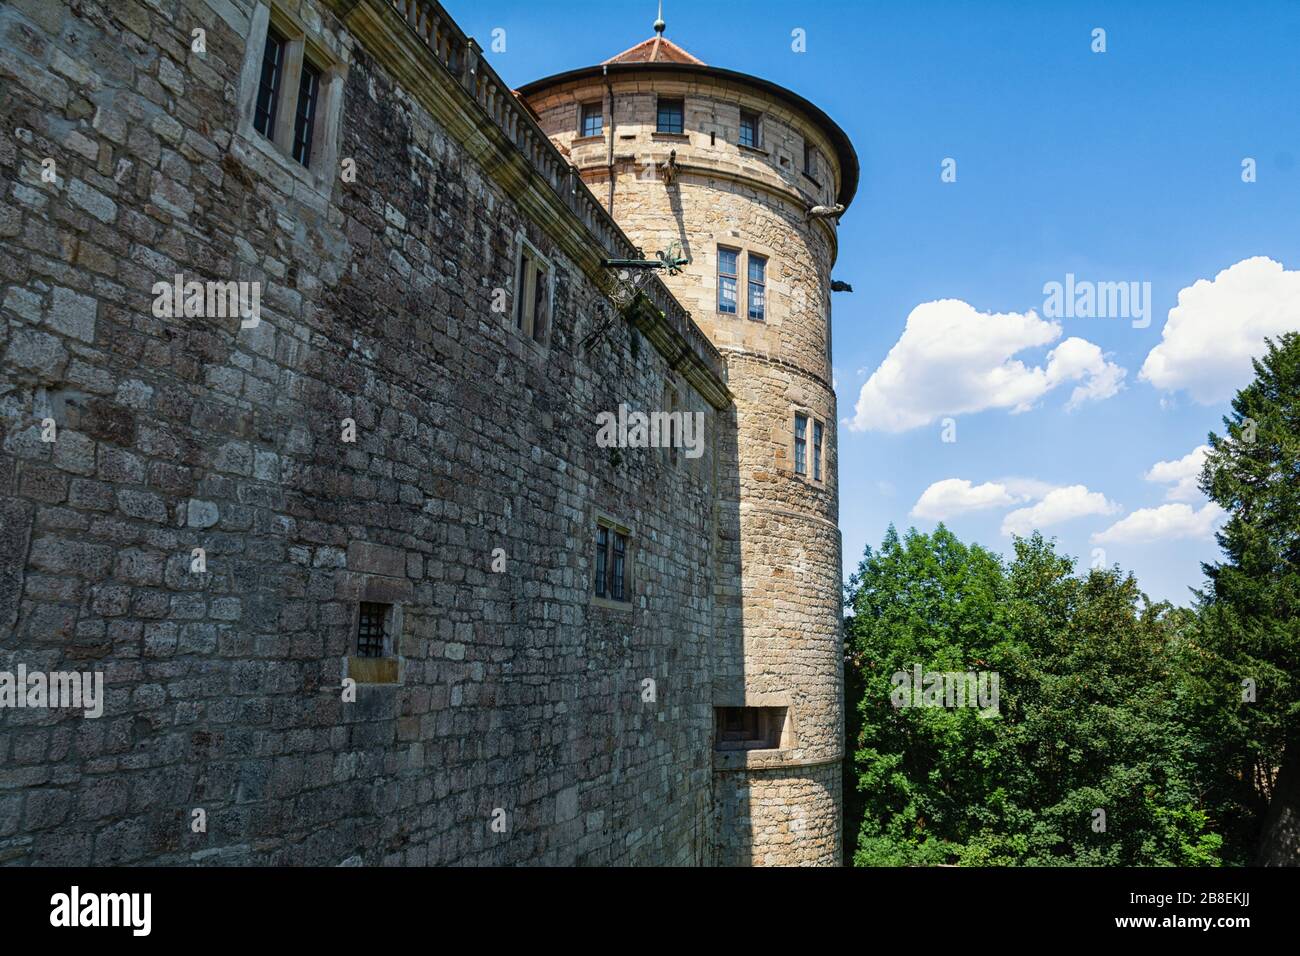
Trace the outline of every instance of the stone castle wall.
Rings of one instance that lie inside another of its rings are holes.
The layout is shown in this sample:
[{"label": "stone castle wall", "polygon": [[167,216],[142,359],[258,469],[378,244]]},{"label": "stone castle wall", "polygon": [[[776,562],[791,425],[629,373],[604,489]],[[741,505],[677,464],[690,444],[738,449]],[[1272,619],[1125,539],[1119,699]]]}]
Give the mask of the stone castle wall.
[{"label": "stone castle wall", "polygon": [[[579,344],[598,324],[588,233],[483,115],[463,84],[403,46],[414,37],[387,4],[362,0],[342,23],[328,3],[278,2],[346,65],[338,154],[356,161],[355,183],[328,176],[323,187],[239,132],[252,0],[10,0],[0,15],[0,669],[101,670],[107,679],[105,715],[0,708],[0,862],[12,864],[230,863],[281,864],[717,863],[712,711],[723,643],[715,637],[715,597],[738,590],[716,578],[727,510],[716,505],[736,457],[731,408],[719,413],[652,343],[627,321],[615,321],[588,350]],[[666,382],[710,423],[705,458],[674,463],[661,451],[598,449],[592,423],[600,410],[660,407]],[[154,317],[152,285],[174,276],[262,282],[262,324],[243,330],[236,319]],[[548,347],[537,347],[493,307],[495,289],[512,292],[518,231],[556,265],[554,326]],[[360,684],[354,704],[341,701],[360,599],[398,606],[397,684]],[[615,519],[634,534],[634,602],[624,609],[591,601],[592,543],[597,516]],[[833,525],[807,548],[812,575],[829,568]],[[815,687],[831,695],[818,649],[796,650]],[[813,736],[829,755],[830,704],[821,702]],[[838,801],[838,782],[824,780],[817,800]],[[191,30],[206,30],[206,54],[191,51]],[[191,571],[193,548],[205,549],[206,572]],[[356,422],[356,442],[341,440],[343,419]],[[56,181],[42,181],[42,160],[54,159]],[[193,811],[202,808],[207,832],[192,832]],[[45,418],[57,423],[56,440],[41,440]],[[505,810],[506,833],[490,828],[496,810]],[[799,375],[773,388],[812,388]],[[776,821],[767,846],[789,835]],[[827,811],[809,823],[824,834]]]},{"label": "stone castle wall", "polygon": [[[724,862],[838,865],[842,742],[841,582],[835,396],[831,381],[830,280],[837,249],[834,225],[807,217],[809,207],[833,202],[841,179],[830,142],[815,123],[757,87],[653,64],[647,69],[625,64],[617,73],[568,79],[528,93],[543,127],[570,155],[597,197],[611,204],[616,221],[649,253],[677,241],[692,261],[666,283],[727,358],[729,386],[735,397],[736,443],[721,467],[719,573],[717,599],[719,656],[714,682],[714,706],[788,707],[794,736],[778,750],[713,754]],[[718,246],[756,253],[767,259],[767,312],[764,322],[747,319],[744,295],[734,316],[717,310]],[[824,480],[796,475],[792,460],[795,411],[818,418],[826,426]],[[683,134],[656,132],[657,97],[684,98]],[[602,102],[606,136],[578,137],[579,104]],[[741,108],[762,114],[760,150],[737,145]],[[815,178],[802,172],[805,136],[821,155]],[[664,180],[670,157],[678,169],[670,184]]]}]

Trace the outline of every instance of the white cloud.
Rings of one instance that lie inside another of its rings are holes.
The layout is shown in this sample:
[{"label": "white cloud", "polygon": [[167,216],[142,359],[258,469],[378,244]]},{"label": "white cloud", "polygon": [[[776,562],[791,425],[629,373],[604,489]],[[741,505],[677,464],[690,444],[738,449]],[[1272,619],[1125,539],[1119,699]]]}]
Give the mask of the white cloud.
[{"label": "white cloud", "polygon": [[1051,490],[1039,501],[1031,506],[1015,510],[1006,515],[1002,523],[1001,532],[1005,535],[1027,535],[1035,530],[1083,516],[1112,514],[1119,510],[1118,506],[1107,500],[1100,492],[1092,492],[1082,485],[1074,485]]},{"label": "white cloud", "polygon": [[973,413],[992,408],[1026,411],[1048,392],[1068,382],[1079,382],[1066,406],[1073,409],[1083,402],[1108,398],[1118,391],[1126,371],[1105,359],[1098,346],[1076,337],[1061,342],[1047,357],[1046,367],[1028,365],[1014,356],[1026,350],[1047,346],[1061,337],[1061,325],[1043,320],[1035,313],[981,313],[965,301],[950,299],[919,304],[910,314],[901,337],[861,389],[853,417],[847,421],[850,429],[898,432],[926,425],[944,416]]},{"label": "white cloud", "polygon": [[1181,459],[1157,462],[1145,475],[1145,480],[1158,483],[1168,483],[1172,485],[1166,492],[1166,498],[1171,501],[1195,501],[1202,497],[1197,484],[1209,446],[1200,445]]},{"label": "white cloud", "polygon": [[1063,342],[1048,355],[1047,378],[1049,388],[1068,381],[1084,380],[1082,384],[1074,389],[1066,406],[1067,410],[1073,410],[1088,401],[1099,401],[1113,396],[1121,389],[1126,370],[1105,360],[1103,353],[1097,345],[1073,336]]},{"label": "white cloud", "polygon": [[1276,336],[1287,331],[1300,330],[1300,271],[1286,271],[1280,263],[1266,257],[1255,257],[1238,262],[1217,274],[1212,281],[1202,279],[1179,291],[1177,305],[1169,312],[1160,343],[1149,352],[1138,377],[1163,390],[1185,389],[1197,403],[1208,404],[1230,398],[1236,390],[1249,383],[1254,375],[1250,359],[1264,353],[1264,336]]},{"label": "white cloud", "polygon": [[1170,504],[1135,511],[1103,531],[1091,535],[1095,543],[1148,543],[1157,541],[1209,537],[1216,524],[1227,512],[1211,501],[1197,510],[1184,503]]},{"label": "white cloud", "polygon": [[989,482],[975,486],[968,480],[951,478],[932,483],[922,494],[910,512],[913,517],[931,520],[942,521],[964,513],[996,507],[1004,507],[1023,501],[1023,497],[1014,495],[1001,483]]}]

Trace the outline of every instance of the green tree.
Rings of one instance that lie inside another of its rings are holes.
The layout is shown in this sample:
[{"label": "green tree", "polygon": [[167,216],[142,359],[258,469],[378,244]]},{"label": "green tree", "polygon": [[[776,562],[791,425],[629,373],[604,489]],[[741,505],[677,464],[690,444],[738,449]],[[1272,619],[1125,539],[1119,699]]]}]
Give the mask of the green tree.
[{"label": "green tree", "polygon": [[[942,524],[931,536],[910,531],[901,541],[891,527],[878,552],[869,549],[848,587],[846,686],[854,705],[848,723],[851,747],[849,780],[857,790],[846,803],[857,838],[853,858],[858,865],[973,864],[1203,865],[1217,863],[1221,843],[1193,787],[1193,743],[1179,698],[1184,689],[1177,667],[1189,620],[1187,612],[1146,601],[1132,577],[1113,569],[1077,576],[1074,563],[1037,535],[1015,541],[1015,558],[1009,565],[983,547],[962,545]],[[894,707],[890,677],[917,664],[927,671],[993,671],[999,674],[999,716],[985,720],[973,709]]]},{"label": "green tree", "polygon": [[1253,362],[1256,379],[1236,395],[1222,436],[1212,433],[1200,487],[1230,515],[1217,537],[1225,560],[1205,567],[1208,583],[1199,600],[1203,623],[1192,651],[1191,678],[1198,725],[1205,729],[1198,747],[1206,790],[1223,809],[1238,855],[1259,831],[1258,863],[1300,864],[1300,335],[1290,332],[1276,341],[1268,340],[1266,354]]}]

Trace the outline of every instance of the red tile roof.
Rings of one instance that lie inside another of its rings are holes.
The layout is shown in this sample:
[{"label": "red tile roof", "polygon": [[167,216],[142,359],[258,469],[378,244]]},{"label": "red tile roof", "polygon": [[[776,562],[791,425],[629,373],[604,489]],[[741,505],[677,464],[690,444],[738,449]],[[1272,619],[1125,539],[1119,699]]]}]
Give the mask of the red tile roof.
[{"label": "red tile roof", "polygon": [[688,64],[705,65],[703,62],[661,35],[656,35],[605,61],[604,64],[651,62],[667,62]]}]

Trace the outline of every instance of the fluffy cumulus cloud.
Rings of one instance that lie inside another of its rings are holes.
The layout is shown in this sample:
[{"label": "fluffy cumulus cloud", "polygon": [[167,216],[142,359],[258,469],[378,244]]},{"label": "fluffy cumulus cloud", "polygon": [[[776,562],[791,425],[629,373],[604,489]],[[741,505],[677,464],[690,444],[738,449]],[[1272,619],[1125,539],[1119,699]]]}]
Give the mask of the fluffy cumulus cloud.
[{"label": "fluffy cumulus cloud", "polygon": [[1209,537],[1227,512],[1211,501],[1198,510],[1185,503],[1166,504],[1155,508],[1138,509],[1103,531],[1093,534],[1091,539],[1096,543],[1141,544],[1182,539],[1201,539]]},{"label": "fluffy cumulus cloud", "polygon": [[1061,335],[1061,325],[1041,319],[1036,313],[981,313],[965,301],[949,299],[920,304],[909,314],[903,334],[860,391],[853,417],[848,422],[850,429],[900,432],[932,423],[940,418],[1000,408],[1022,413],[1050,391],[1068,383],[1077,383],[1067,403],[1070,408],[1112,396],[1121,388],[1125,370],[1106,360],[1098,346],[1079,338],[1066,339],[1048,354],[1045,365],[1028,365],[1016,355],[1054,343]]},{"label": "fluffy cumulus cloud", "polygon": [[1165,496],[1169,501],[1182,502],[1196,501],[1202,497],[1197,484],[1209,446],[1201,445],[1180,459],[1157,462],[1144,476],[1147,481],[1170,484]]},{"label": "fluffy cumulus cloud", "polygon": [[1229,398],[1254,377],[1251,360],[1264,352],[1264,337],[1300,330],[1300,271],[1287,271],[1280,263],[1266,257],[1254,257],[1237,263],[1219,273],[1213,280],[1200,280],[1179,292],[1177,305],[1169,312],[1160,343],[1150,351],[1138,376],[1158,388],[1171,391],[1185,389],[1196,402],[1209,404]]},{"label": "fluffy cumulus cloud", "polygon": [[1074,485],[1054,489],[1032,505],[1009,512],[1002,521],[1001,532],[1005,535],[1026,535],[1049,526],[1084,516],[1113,514],[1119,510],[1117,505],[1107,500],[1103,494],[1090,491],[1085,485]]},{"label": "fluffy cumulus cloud", "polygon": [[913,517],[930,520],[943,521],[964,513],[998,507],[1006,507],[1024,500],[1022,496],[1013,494],[1004,483],[988,482],[978,485],[964,479],[949,478],[933,483],[922,494],[910,512]]}]

